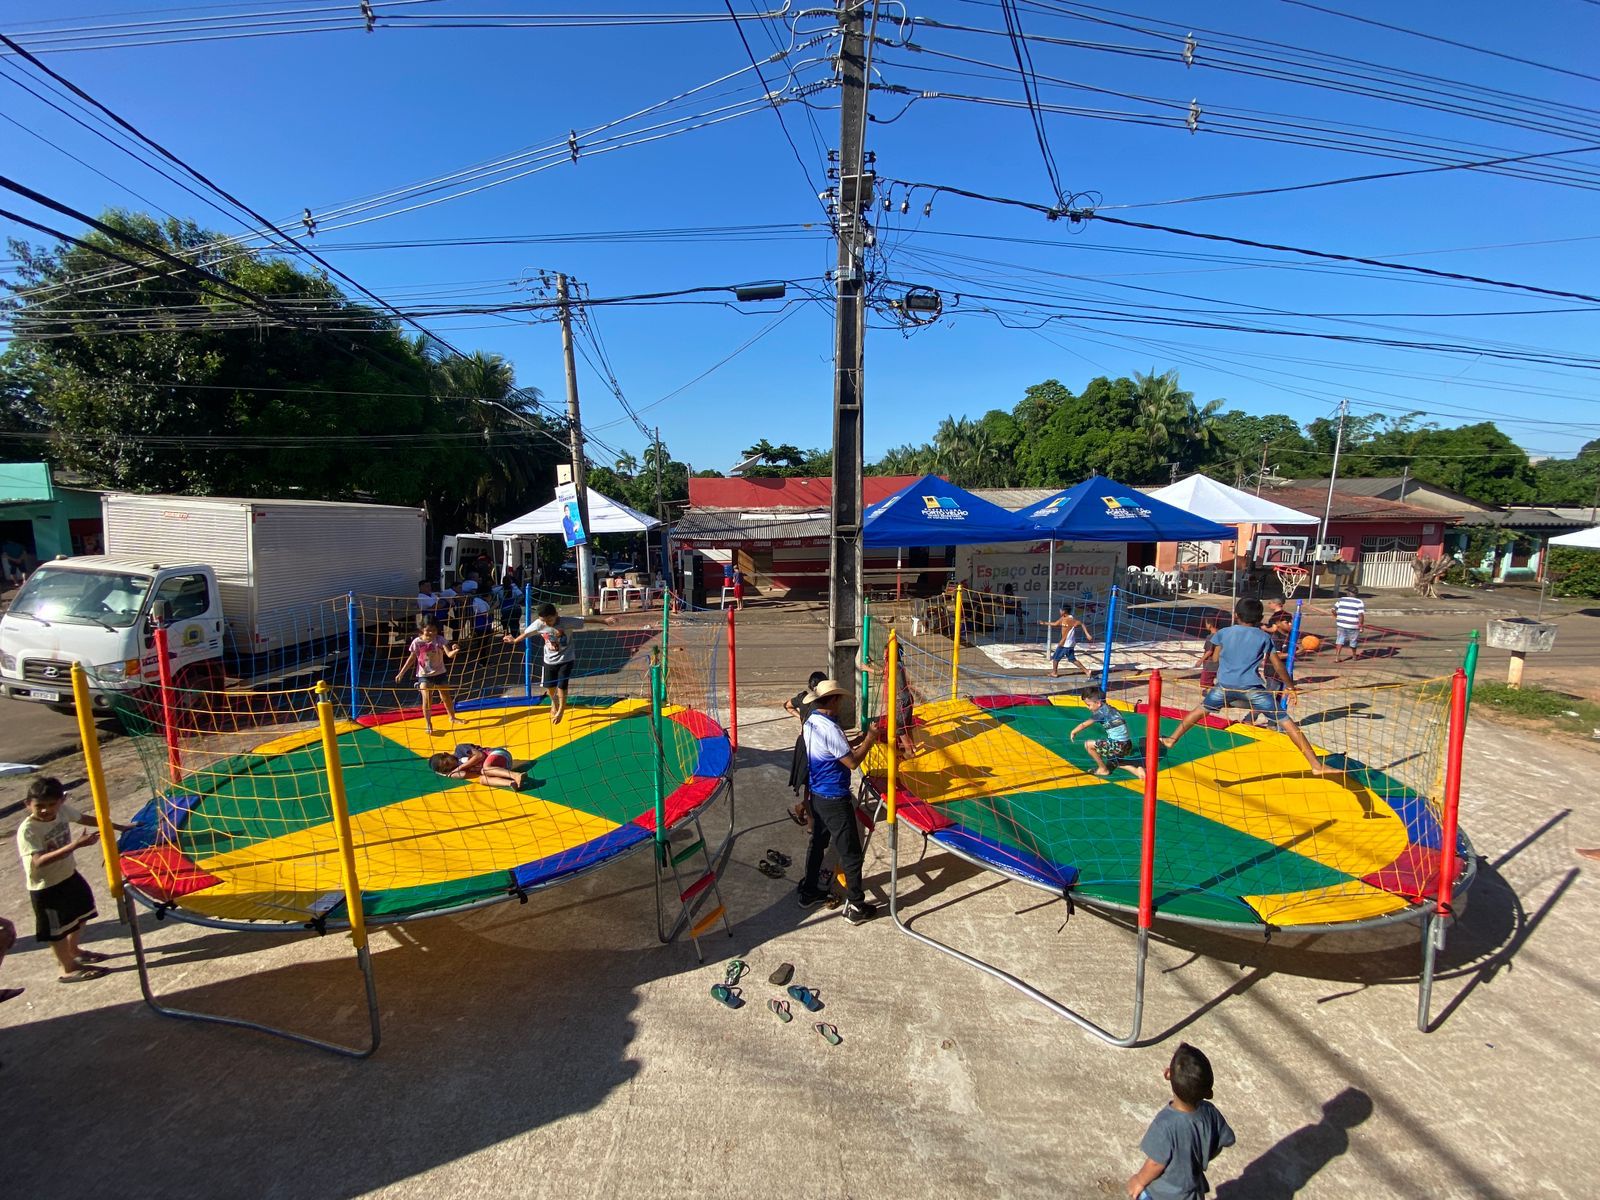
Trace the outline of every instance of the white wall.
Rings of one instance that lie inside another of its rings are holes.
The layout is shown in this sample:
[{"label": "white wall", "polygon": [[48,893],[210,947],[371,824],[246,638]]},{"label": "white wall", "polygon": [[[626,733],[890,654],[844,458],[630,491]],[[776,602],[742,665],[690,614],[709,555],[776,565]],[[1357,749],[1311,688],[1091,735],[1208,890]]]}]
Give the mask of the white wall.
[{"label": "white wall", "polygon": [[[978,590],[988,588],[998,594],[1007,582],[1014,584],[1019,598],[1043,602],[1051,590],[1049,542],[1032,545],[1025,543],[957,548],[957,578]],[[1056,543],[1053,592],[1058,599],[1087,589],[1098,594],[1121,581],[1126,563],[1126,547],[1121,543]]]}]

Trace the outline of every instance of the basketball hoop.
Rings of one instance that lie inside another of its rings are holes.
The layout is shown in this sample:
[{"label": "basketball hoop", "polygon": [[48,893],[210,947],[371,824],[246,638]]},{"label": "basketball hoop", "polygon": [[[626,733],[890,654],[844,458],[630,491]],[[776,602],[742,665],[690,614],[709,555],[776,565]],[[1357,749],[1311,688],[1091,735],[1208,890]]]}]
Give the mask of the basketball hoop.
[{"label": "basketball hoop", "polygon": [[1272,568],[1277,577],[1285,601],[1291,599],[1299,588],[1306,584],[1310,574],[1307,568],[1300,566],[1288,566],[1280,565]]}]

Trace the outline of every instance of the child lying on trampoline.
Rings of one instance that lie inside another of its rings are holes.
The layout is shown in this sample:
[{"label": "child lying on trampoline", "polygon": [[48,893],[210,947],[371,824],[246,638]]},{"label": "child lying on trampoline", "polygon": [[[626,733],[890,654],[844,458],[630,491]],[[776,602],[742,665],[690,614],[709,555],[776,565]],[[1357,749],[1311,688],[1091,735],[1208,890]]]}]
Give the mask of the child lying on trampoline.
[{"label": "child lying on trampoline", "polygon": [[1073,729],[1070,736],[1074,739],[1091,726],[1098,724],[1105,734],[1105,738],[1085,743],[1085,748],[1098,767],[1093,774],[1100,777],[1110,776],[1116,767],[1122,767],[1141,779],[1146,775],[1144,767],[1131,760],[1135,758],[1134,746],[1123,713],[1109,705],[1103,692],[1098,688],[1088,688],[1081,694],[1085,704],[1089,709],[1089,716]]},{"label": "child lying on trampoline", "polygon": [[442,752],[432,755],[429,760],[430,767],[436,774],[455,779],[478,779],[485,784],[519,790],[525,782],[526,775],[511,770],[512,756],[506,748],[487,748],[469,743],[457,745],[453,752]]}]

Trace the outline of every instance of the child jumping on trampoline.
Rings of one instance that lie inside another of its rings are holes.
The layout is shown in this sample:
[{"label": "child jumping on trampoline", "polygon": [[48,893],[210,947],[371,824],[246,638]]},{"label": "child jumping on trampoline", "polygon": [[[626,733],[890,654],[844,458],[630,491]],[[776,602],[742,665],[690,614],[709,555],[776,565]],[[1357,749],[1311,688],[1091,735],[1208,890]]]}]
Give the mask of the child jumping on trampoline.
[{"label": "child jumping on trampoline", "polygon": [[455,712],[451,688],[444,684],[448,660],[454,659],[459,652],[459,646],[444,641],[440,634],[440,626],[435,619],[429,618],[424,621],[420,635],[411,641],[406,658],[395,677],[398,683],[414,666],[416,675],[416,685],[420,693],[425,728],[430,735],[438,736],[432,724],[432,693],[437,692],[452,725],[461,723]]},{"label": "child jumping on trampoline", "polygon": [[1059,619],[1039,622],[1042,627],[1059,628],[1059,641],[1051,654],[1051,677],[1059,677],[1059,665],[1062,658],[1086,675],[1093,675],[1088,667],[1078,662],[1075,649],[1089,634],[1087,626],[1074,616],[1071,604],[1062,604]]},{"label": "child jumping on trampoline", "polygon": [[1206,692],[1201,705],[1189,712],[1171,736],[1162,738],[1162,746],[1170,749],[1205,716],[1218,714],[1225,706],[1244,705],[1286,735],[1306,759],[1315,775],[1329,776],[1343,773],[1321,762],[1307,738],[1264,684],[1265,671],[1271,670],[1283,681],[1286,699],[1293,699],[1297,692],[1279,656],[1274,653],[1273,638],[1260,627],[1263,613],[1261,601],[1254,598],[1243,598],[1235,607],[1235,623],[1218,631],[1208,640],[1217,650],[1217,683]]},{"label": "child jumping on trampoline", "polygon": [[1070,737],[1074,739],[1091,726],[1098,724],[1105,734],[1104,738],[1085,742],[1085,748],[1096,764],[1095,776],[1109,777],[1117,767],[1122,767],[1141,779],[1145,778],[1145,768],[1132,760],[1135,756],[1134,746],[1123,714],[1108,704],[1103,691],[1095,686],[1082,692],[1082,698],[1089,711],[1089,716],[1072,730]]},{"label": "child jumping on trampoline", "polygon": [[432,755],[429,760],[430,768],[439,775],[457,779],[479,779],[485,784],[519,790],[526,781],[526,775],[511,770],[512,756],[506,748],[487,748],[469,743],[457,745],[453,752],[442,752]]},{"label": "child jumping on trampoline", "polygon": [[1147,1161],[1126,1183],[1126,1194],[1132,1200],[1203,1200],[1211,1188],[1204,1171],[1221,1151],[1235,1144],[1235,1133],[1211,1100],[1214,1084],[1213,1070],[1205,1054],[1186,1043],[1180,1043],[1164,1073],[1174,1096],[1156,1115],[1139,1145]]},{"label": "child jumping on trampoline", "polygon": [[[910,683],[902,656],[896,663],[896,730],[899,753],[902,758],[914,757],[918,750],[913,729],[916,697]],[[858,659],[861,668],[869,674],[880,679],[885,678],[887,654],[885,650],[882,663],[863,658]],[[887,718],[880,718],[883,727],[882,734],[887,735]],[[887,693],[883,700],[887,704]]]},{"label": "child jumping on trampoline", "polygon": [[[534,621],[518,635],[505,634],[503,641],[509,646],[536,636],[543,641],[541,685],[546,691],[551,707],[551,724],[561,723],[565,712],[569,685],[575,666],[575,645],[570,634],[585,627],[585,618],[573,616],[561,617],[555,605],[546,603],[539,609]],[[604,617],[600,623],[613,627],[617,622],[616,617]]]}]

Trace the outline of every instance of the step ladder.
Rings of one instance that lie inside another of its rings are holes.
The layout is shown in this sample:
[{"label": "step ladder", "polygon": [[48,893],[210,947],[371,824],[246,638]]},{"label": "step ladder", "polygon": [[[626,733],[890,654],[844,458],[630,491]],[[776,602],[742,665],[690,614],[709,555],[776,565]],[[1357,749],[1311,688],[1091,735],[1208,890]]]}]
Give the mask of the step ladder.
[{"label": "step ladder", "polygon": [[[701,826],[700,817],[693,817],[694,840],[678,847],[669,840],[659,847],[656,856],[656,889],[658,936],[662,943],[671,942],[686,930],[694,944],[698,960],[703,963],[705,958],[699,939],[714,928],[719,919],[730,939],[733,933],[720,891],[718,875]],[[681,908],[670,929],[665,926],[661,887],[669,873]],[[691,862],[698,855],[701,863]],[[703,872],[695,874],[702,864]]]}]

